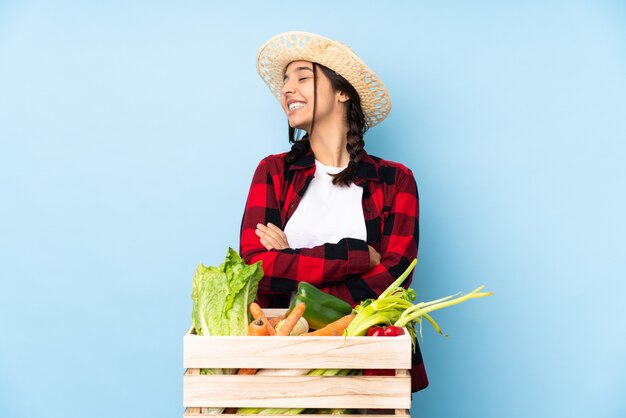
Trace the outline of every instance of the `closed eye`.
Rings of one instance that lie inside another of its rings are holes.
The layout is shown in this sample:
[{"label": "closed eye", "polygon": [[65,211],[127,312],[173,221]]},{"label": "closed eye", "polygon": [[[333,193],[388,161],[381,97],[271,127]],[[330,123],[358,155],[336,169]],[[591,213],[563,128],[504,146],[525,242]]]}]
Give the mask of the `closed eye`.
[{"label": "closed eye", "polygon": [[[312,68],[308,67],[299,67],[293,70],[294,74],[296,72],[306,71],[313,72]],[[285,74],[283,78],[283,82],[286,82],[288,79],[289,78],[287,74]],[[309,76],[308,78],[310,78]],[[302,80],[301,78],[300,80]]]}]

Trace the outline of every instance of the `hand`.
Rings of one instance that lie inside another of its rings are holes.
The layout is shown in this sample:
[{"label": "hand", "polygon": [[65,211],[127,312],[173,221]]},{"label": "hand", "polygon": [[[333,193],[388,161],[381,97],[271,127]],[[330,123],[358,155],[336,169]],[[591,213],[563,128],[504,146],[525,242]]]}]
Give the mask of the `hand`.
[{"label": "hand", "polygon": [[271,223],[268,223],[267,226],[259,223],[255,232],[260,239],[261,244],[265,247],[268,251],[273,249],[280,250],[284,249],[289,248],[289,244],[286,236],[284,232],[279,228]]},{"label": "hand", "polygon": [[379,264],[380,264],[381,260],[381,255],[372,247],[368,245],[370,263],[369,267],[370,269]]}]

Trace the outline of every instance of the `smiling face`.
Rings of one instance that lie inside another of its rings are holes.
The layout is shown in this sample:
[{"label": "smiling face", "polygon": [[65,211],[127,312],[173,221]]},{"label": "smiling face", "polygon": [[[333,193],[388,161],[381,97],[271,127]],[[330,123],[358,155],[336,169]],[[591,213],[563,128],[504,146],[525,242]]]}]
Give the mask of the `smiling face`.
[{"label": "smiling face", "polygon": [[287,117],[291,127],[304,130],[310,133],[311,124],[314,118],[316,126],[323,124],[329,119],[338,118],[339,122],[343,121],[345,112],[344,104],[348,97],[341,92],[334,90],[328,78],[318,69],[316,75],[317,103],[314,107],[315,100],[313,72],[313,63],[306,61],[294,61],[289,64],[285,71],[281,99],[281,105]]}]

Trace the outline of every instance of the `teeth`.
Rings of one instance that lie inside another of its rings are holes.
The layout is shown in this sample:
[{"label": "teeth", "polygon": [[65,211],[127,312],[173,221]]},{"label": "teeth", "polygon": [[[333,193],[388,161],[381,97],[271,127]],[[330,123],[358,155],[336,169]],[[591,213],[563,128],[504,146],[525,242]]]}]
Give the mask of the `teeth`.
[{"label": "teeth", "polygon": [[301,102],[294,102],[289,105],[289,109],[290,111],[292,110],[301,108],[305,106],[305,104]]}]

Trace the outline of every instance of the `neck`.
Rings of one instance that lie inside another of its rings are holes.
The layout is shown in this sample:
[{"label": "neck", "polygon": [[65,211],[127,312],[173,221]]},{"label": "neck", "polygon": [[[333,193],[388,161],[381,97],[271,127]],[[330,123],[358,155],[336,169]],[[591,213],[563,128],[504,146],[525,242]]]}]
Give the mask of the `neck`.
[{"label": "neck", "polygon": [[346,148],[347,140],[346,135],[348,128],[346,124],[335,124],[328,126],[323,125],[319,126],[316,124],[312,133],[309,138],[311,148],[317,160],[325,165],[335,167],[343,167],[348,165],[350,158],[349,154]]}]

